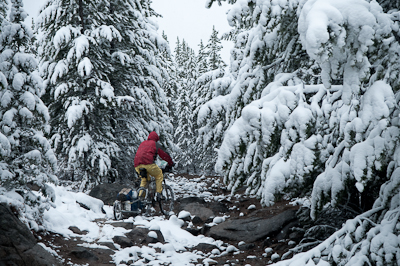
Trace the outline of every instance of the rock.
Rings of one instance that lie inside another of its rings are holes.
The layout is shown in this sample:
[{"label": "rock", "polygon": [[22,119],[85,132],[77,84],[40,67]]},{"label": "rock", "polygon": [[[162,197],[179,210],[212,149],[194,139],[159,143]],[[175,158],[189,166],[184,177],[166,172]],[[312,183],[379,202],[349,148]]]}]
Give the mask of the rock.
[{"label": "rock", "polygon": [[186,216],[188,217],[180,218],[180,219],[186,222],[191,222],[191,217],[190,216]]},{"label": "rock", "polygon": [[206,220],[211,217],[214,216],[215,216],[212,210],[203,206],[202,204],[196,202],[194,203],[190,203],[184,206],[183,209],[191,213],[191,215],[197,216],[201,218],[202,220]]},{"label": "rock", "polygon": [[124,248],[133,246],[134,244],[131,240],[130,238],[123,236],[114,236],[113,239],[114,242],[121,246],[121,248]]},{"label": "rock", "polygon": [[257,217],[241,218],[243,217],[228,220],[211,228],[209,233],[211,237],[217,239],[226,240],[243,241],[249,243],[254,242],[261,239],[265,239],[269,235],[278,231],[282,229],[283,226],[296,219],[296,210],[287,210],[275,216],[268,218]]},{"label": "rock", "polygon": [[255,245],[256,244],[251,243],[249,244],[247,244],[239,245],[239,250],[244,251],[246,251],[254,249]]},{"label": "rock", "polygon": [[156,238],[152,237],[148,234],[146,240],[147,243],[156,243],[158,242],[165,243],[165,240],[160,230],[154,230],[150,231],[150,233],[153,232],[155,232],[157,237]]},{"label": "rock", "polygon": [[97,242],[97,244],[110,248],[112,250],[117,250],[117,249],[114,244],[114,242]]},{"label": "rock", "polygon": [[182,207],[188,204],[194,203],[198,203],[202,205],[205,205],[206,203],[204,199],[197,197],[185,197],[187,198],[183,198],[179,199],[180,206],[182,206]]},{"label": "rock", "polygon": [[203,235],[205,235],[209,232],[211,227],[207,225],[204,225],[201,229],[200,233]]},{"label": "rock", "polygon": [[186,228],[185,230],[192,234],[192,235],[197,236],[200,234],[201,230],[202,229],[190,228]]},{"label": "rock", "polygon": [[70,226],[68,229],[72,231],[73,233],[81,235],[85,235],[89,232],[87,230],[81,231],[78,227],[74,226]]},{"label": "rock", "polygon": [[193,225],[199,225],[205,222],[198,216],[194,216],[192,220]]},{"label": "rock", "polygon": [[275,237],[277,241],[285,240],[290,238],[291,229],[298,226],[298,222],[297,221],[293,221],[284,226],[279,233]]},{"label": "rock", "polygon": [[208,223],[213,223],[213,221],[215,217],[213,216],[211,217],[210,217],[207,219],[206,219],[205,223],[210,224]]},{"label": "rock", "polygon": [[293,231],[295,232],[290,233],[288,238],[293,241],[298,242],[302,241],[301,240],[304,236],[304,232],[297,231]]},{"label": "rock", "polygon": [[115,227],[121,227],[126,229],[129,230],[134,228],[133,222],[114,222],[110,224]]},{"label": "rock", "polygon": [[93,253],[89,250],[83,247],[76,247],[69,253],[79,259],[83,259],[91,261],[96,261],[100,259]]},{"label": "rock", "polygon": [[[92,189],[89,194],[91,196],[101,200],[105,203],[103,204],[113,205],[114,201],[115,201],[118,194],[122,189],[126,187],[130,187],[129,185],[120,183],[105,183],[97,186]],[[132,183],[132,189],[135,189],[134,185]]]},{"label": "rock", "polygon": [[149,229],[141,227],[136,227],[126,234],[127,238],[128,238],[132,241],[134,245],[142,245],[150,243],[154,243],[158,242],[165,243],[165,240],[160,230],[151,230],[154,231],[157,235],[157,239],[155,239],[149,236],[148,235],[150,231]]},{"label": "rock", "polygon": [[142,244],[144,243],[147,237],[149,230],[146,228],[140,227],[136,227],[126,234],[126,235],[135,245]]},{"label": "rock", "polygon": [[33,265],[37,266],[52,265],[63,265],[39,244],[29,229],[15,216],[7,205],[1,202],[0,207],[0,265],[13,265],[17,266],[22,265]]},{"label": "rock", "polygon": [[205,253],[209,253],[213,250],[217,248],[218,247],[212,244],[204,243],[199,243],[198,245],[193,248],[193,250],[203,251],[201,252]]},{"label": "rock", "polygon": [[207,207],[211,209],[214,213],[218,214],[219,213],[227,213],[229,210],[226,204],[225,204],[221,202],[210,202]]}]

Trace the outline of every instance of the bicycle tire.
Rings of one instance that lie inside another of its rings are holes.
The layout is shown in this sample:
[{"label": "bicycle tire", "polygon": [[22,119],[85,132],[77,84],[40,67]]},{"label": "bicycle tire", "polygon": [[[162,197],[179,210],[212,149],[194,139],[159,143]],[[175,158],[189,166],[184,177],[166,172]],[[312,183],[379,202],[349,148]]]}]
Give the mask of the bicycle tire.
[{"label": "bicycle tire", "polygon": [[165,215],[168,218],[172,213],[173,215],[174,201],[174,194],[172,189],[169,185],[163,184],[162,196],[163,195],[165,199],[166,200],[160,200],[159,202],[158,200],[161,213]]},{"label": "bicycle tire", "polygon": [[121,202],[118,200],[116,200],[113,205],[113,211],[115,220],[119,220],[123,219],[122,206]]}]

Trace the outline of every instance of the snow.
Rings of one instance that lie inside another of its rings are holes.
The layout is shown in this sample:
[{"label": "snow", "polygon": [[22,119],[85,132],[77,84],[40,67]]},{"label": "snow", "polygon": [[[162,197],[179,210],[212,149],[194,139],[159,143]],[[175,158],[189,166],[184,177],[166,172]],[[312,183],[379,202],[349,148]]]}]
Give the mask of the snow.
[{"label": "snow", "polygon": [[215,217],[214,219],[213,217],[213,222],[214,224],[218,224],[224,222],[225,221],[225,217]]},{"label": "snow", "polygon": [[251,205],[247,208],[249,210],[256,209],[256,206],[253,204]]},{"label": "snow", "polygon": [[67,119],[68,123],[68,127],[71,128],[75,123],[77,121],[82,117],[83,113],[84,112],[88,113],[89,110],[91,105],[90,104],[88,101],[82,100],[84,101],[80,101],[78,105],[73,104],[73,105],[69,106],[65,115]]},{"label": "snow", "polygon": [[90,76],[91,72],[93,68],[93,66],[89,58],[85,57],[79,62],[77,69],[78,72],[80,76],[84,77],[85,76]]},{"label": "snow", "polygon": [[190,216],[190,212],[186,211],[182,210],[184,211],[180,211],[178,215],[178,219],[182,219],[186,218]]},{"label": "snow", "polygon": [[[130,231],[122,227],[114,227],[113,212],[112,206],[104,205],[102,201],[81,192],[74,192],[71,186],[63,186],[47,183],[47,189],[53,198],[52,207],[44,211],[41,229],[61,235],[67,239],[79,238],[84,242],[80,246],[90,248],[110,249],[108,247],[97,243],[102,242],[114,243],[117,249],[112,258],[113,262],[117,265],[124,261],[133,260],[133,265],[196,265],[200,259],[204,265],[212,265],[217,257],[239,251],[235,246],[225,244],[221,241],[202,235],[194,236],[182,228],[185,222],[181,220],[192,215],[186,211],[181,211],[178,216],[172,215],[169,219],[159,216],[146,217],[142,216],[130,217],[124,222],[132,222],[134,226],[143,227],[149,229],[148,237],[157,238],[156,231],[160,230],[166,240],[165,245],[160,242],[141,247],[137,246],[122,248],[112,240],[116,236],[123,236]],[[198,184],[202,184],[202,178],[190,181],[181,176],[170,175],[167,181],[174,189],[175,194],[179,197],[201,190]],[[24,208],[27,215],[33,211],[23,204],[24,200],[21,195],[13,191],[7,192],[0,189],[0,202],[11,203],[20,208]],[[200,243],[207,243],[217,246],[209,253],[187,251]],[[69,230],[71,226],[77,227],[82,231],[87,231],[85,235],[77,234]],[[57,251],[40,242],[41,246],[58,258]],[[214,225],[224,221],[229,217],[214,217]],[[31,224],[31,229],[39,230],[39,226]],[[211,200],[212,196],[208,196],[206,200]],[[217,201],[224,198],[216,197]]]},{"label": "snow", "polygon": [[25,75],[22,73],[18,73],[14,75],[14,77],[12,85],[14,89],[18,91],[22,90],[22,86],[24,85],[25,81]]}]

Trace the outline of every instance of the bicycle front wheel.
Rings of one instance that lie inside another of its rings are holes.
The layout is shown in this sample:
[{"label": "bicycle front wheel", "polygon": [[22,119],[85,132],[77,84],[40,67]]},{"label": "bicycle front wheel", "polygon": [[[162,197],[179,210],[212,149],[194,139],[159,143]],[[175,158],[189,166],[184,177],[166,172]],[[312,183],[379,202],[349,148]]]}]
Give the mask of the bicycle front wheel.
[{"label": "bicycle front wheel", "polygon": [[168,185],[164,185],[163,183],[163,187],[162,194],[163,195],[165,199],[159,201],[160,210],[162,214],[164,214],[167,218],[171,215],[173,214],[174,202],[174,194],[172,188]]}]

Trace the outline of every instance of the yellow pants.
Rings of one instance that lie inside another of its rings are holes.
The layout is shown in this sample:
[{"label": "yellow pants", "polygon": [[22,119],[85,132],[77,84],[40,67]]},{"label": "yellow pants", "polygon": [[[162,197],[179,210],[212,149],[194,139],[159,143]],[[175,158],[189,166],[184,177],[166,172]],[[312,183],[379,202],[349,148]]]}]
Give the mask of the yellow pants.
[{"label": "yellow pants", "polygon": [[135,169],[138,174],[140,174],[140,168],[145,168],[147,171],[147,179],[142,177],[140,187],[142,187],[146,186],[148,180],[149,182],[150,180],[150,176],[152,176],[155,178],[156,186],[156,192],[160,193],[162,192],[162,188],[163,174],[161,169],[155,164],[152,164],[148,165],[138,165]]}]

